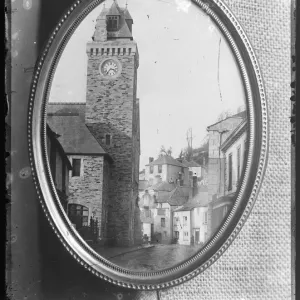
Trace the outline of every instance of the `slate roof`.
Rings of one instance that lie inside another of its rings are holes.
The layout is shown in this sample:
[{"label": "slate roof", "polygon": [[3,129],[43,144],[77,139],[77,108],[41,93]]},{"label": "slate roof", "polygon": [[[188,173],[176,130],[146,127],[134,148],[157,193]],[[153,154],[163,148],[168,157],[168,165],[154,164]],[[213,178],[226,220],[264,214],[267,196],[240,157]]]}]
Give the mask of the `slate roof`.
[{"label": "slate roof", "polygon": [[169,205],[177,206],[182,205],[187,202],[188,198],[188,197],[185,196],[181,188],[180,187],[176,187],[176,189],[172,191],[168,201]]},{"label": "slate roof", "polygon": [[[99,15],[97,19],[97,22],[106,18],[106,16],[119,16],[119,26],[118,30],[114,31],[109,31],[107,32],[107,36],[108,40],[112,38],[126,38],[133,39],[132,34],[126,22],[126,20],[132,19],[127,9],[128,8],[122,8],[116,3],[118,2],[113,2],[110,8],[103,8]],[[98,27],[96,24],[96,29],[97,31]],[[96,34],[94,34],[95,38]],[[100,31],[100,26],[99,29]]]},{"label": "slate roof", "polygon": [[176,186],[175,183],[170,183],[163,181],[161,182],[160,182],[148,187],[148,190],[161,191],[165,191],[170,192],[175,189]]},{"label": "slate roof", "polygon": [[47,109],[47,122],[54,132],[59,135],[59,141],[63,147],[65,152],[70,155],[74,154],[81,155],[108,155],[91,133],[87,127],[84,122],[84,113],[85,105],[79,104],[58,103],[58,104],[51,103]]},{"label": "slate roof", "polygon": [[244,119],[248,118],[247,117],[247,111],[245,110],[243,111],[238,113],[232,116],[233,117],[240,117]]},{"label": "slate roof", "polygon": [[240,118],[241,120],[241,121],[247,118],[247,112],[245,111],[241,111],[243,112],[240,112],[231,116],[228,117],[222,120],[218,121],[213,124],[209,125],[207,128],[208,130],[212,127],[228,119],[233,118]]},{"label": "slate roof", "polygon": [[176,166],[183,167],[187,168],[188,167],[181,163],[179,161],[168,155],[162,155],[164,156],[160,156],[159,158],[148,164],[145,166],[161,165],[165,164],[172,165]]},{"label": "slate roof", "polygon": [[234,142],[235,141],[246,131],[247,127],[247,121],[246,119],[240,123],[232,132],[222,144],[220,148],[222,151],[226,151]]},{"label": "slate roof", "polygon": [[173,184],[173,190],[169,191],[170,190],[159,190],[156,197],[156,203],[167,203],[172,206],[178,206],[182,205],[187,202],[188,198],[188,196],[186,196],[184,192],[180,186],[174,186]]},{"label": "slate roof", "polygon": [[116,16],[116,15],[121,16],[118,6],[118,4],[114,1],[111,6],[108,10],[107,15],[111,15]]},{"label": "slate roof", "polygon": [[62,145],[61,144],[58,139],[58,137],[54,131],[53,131],[49,125],[48,123],[46,127],[47,132],[47,136],[51,139],[51,143],[55,143],[56,147],[56,148],[60,153],[62,158],[65,162],[69,170],[73,169],[71,163],[64,150]]},{"label": "slate roof", "polygon": [[126,20],[133,20],[127,8],[127,7],[123,10],[124,12],[124,16]]},{"label": "slate roof", "polygon": [[174,210],[175,211],[177,212],[182,211],[190,211],[194,209],[194,208],[201,207],[207,207],[208,205],[208,201],[203,200],[197,201],[196,202],[193,198],[192,200],[190,200],[184,204],[183,205],[183,206],[179,208]]},{"label": "slate roof", "polygon": [[185,204],[181,207],[174,210],[174,212],[189,211],[193,210],[195,208],[200,207],[204,207],[207,205],[195,204],[186,204],[188,203]]},{"label": "slate roof", "polygon": [[76,116],[80,116],[84,122],[85,116],[85,111],[86,103],[84,102],[49,102],[47,106],[47,115],[50,116],[54,114],[56,115],[60,115],[64,116],[68,115],[72,116],[72,115]]},{"label": "slate roof", "polygon": [[201,167],[197,162],[193,161],[191,161],[183,160],[182,162],[185,166],[190,167]]}]

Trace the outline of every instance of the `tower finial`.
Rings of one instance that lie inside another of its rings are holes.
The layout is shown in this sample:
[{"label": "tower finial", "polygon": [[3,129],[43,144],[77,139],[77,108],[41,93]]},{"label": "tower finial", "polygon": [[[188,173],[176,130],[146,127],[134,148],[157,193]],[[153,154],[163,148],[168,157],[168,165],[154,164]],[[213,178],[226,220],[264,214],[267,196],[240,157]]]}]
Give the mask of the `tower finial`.
[{"label": "tower finial", "polygon": [[128,5],[128,0],[126,0],[126,9]]}]

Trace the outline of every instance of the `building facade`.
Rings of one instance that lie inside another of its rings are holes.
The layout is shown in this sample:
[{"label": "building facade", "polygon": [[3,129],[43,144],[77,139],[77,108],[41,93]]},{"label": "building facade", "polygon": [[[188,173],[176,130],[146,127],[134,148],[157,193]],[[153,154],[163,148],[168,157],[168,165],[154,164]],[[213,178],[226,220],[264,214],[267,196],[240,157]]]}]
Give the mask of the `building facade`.
[{"label": "building facade", "polygon": [[173,235],[176,239],[177,243],[181,245],[203,245],[207,241],[208,237],[208,224],[207,219],[208,213],[208,205],[204,206],[200,204],[196,204],[187,203],[187,204],[178,209],[174,210],[173,217],[174,221],[173,230],[174,230]]},{"label": "building facade", "polygon": [[145,167],[145,178],[149,183],[150,186],[159,182],[178,182],[179,185],[184,186],[189,186],[189,171],[188,167],[172,157],[168,155],[163,155],[154,161],[153,158],[149,158],[149,163]]},{"label": "building facade", "polygon": [[187,201],[184,205],[176,209],[173,216],[174,221],[173,230],[173,235],[176,239],[178,244],[185,245],[203,245],[207,241],[208,237],[208,208],[209,210],[208,201],[208,190],[207,185],[201,185],[197,186],[197,191],[196,195],[192,198]]},{"label": "building facade", "polygon": [[235,193],[238,187],[238,180],[241,176],[243,168],[247,138],[247,127],[246,112],[244,111],[210,126],[207,129],[209,133],[209,156],[207,177],[208,185],[208,198],[209,202],[208,221],[208,235],[211,236],[218,228],[230,210],[234,202],[236,196]]},{"label": "building facade", "polygon": [[143,229],[143,234],[146,234],[151,242],[158,243],[168,244],[172,243],[174,238],[173,233],[173,211],[188,201],[189,197],[189,190],[174,183],[160,182],[154,185],[146,187],[148,188],[142,192],[141,192],[139,204],[141,212],[141,218]]},{"label": "building facade", "polygon": [[61,203],[65,211],[68,212],[69,192],[69,173],[72,168],[70,161],[58,139],[58,135],[53,131],[47,123],[47,153],[49,161],[50,168],[52,175],[53,182],[55,186],[58,195],[61,201]]},{"label": "building facade", "polygon": [[84,123],[85,111],[85,103],[49,103],[48,108],[48,123],[59,136],[58,138],[72,165],[72,170],[69,171],[69,197],[68,201],[69,205],[68,214],[69,218],[79,232],[84,227],[90,226],[91,219],[97,221],[98,242],[105,243],[108,237],[107,232],[108,214],[110,167],[113,161],[93,136]]}]

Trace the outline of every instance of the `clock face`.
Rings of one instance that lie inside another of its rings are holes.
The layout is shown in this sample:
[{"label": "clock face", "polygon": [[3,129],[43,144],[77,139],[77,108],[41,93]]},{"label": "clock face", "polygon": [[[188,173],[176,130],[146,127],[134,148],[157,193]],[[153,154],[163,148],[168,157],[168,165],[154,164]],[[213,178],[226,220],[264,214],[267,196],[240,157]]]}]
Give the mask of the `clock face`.
[{"label": "clock face", "polygon": [[111,59],[107,59],[102,65],[101,68],[101,72],[104,76],[108,76],[111,77],[116,75],[119,69],[117,62]]}]

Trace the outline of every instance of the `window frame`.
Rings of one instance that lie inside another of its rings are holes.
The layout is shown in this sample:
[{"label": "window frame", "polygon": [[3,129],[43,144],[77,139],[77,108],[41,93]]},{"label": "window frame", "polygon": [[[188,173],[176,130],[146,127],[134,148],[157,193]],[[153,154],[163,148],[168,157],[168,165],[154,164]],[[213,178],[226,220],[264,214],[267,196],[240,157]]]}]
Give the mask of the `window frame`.
[{"label": "window frame", "polygon": [[152,174],[154,173],[154,166],[153,165],[149,167],[149,173]]},{"label": "window frame", "polygon": [[162,173],[162,165],[158,165],[158,173]]},{"label": "window frame", "polygon": [[165,228],[166,226],[166,219],[165,218],[161,218],[161,222],[160,223],[162,228]]},{"label": "window frame", "polygon": [[119,17],[114,15],[110,16],[107,16],[107,30],[110,31],[117,31],[119,27]]},{"label": "window frame", "polygon": [[[89,225],[89,211],[88,207],[85,206],[80,204],[71,203],[69,204],[68,205],[68,216],[70,220],[70,221],[76,225],[76,229],[80,229],[80,228],[85,227]],[[77,222],[74,223],[74,218],[81,220],[79,228],[78,226]]]},{"label": "window frame", "polygon": [[204,224],[207,225],[208,223],[208,212],[204,212]]},{"label": "window frame", "polygon": [[[72,172],[72,177],[81,177],[82,175],[82,158],[78,158],[74,157],[72,159],[72,167],[71,174]],[[79,169],[79,175],[74,175],[74,170],[75,164],[74,166],[74,161],[78,161],[80,162]]]},{"label": "window frame", "polygon": [[188,217],[187,216],[183,216],[183,226],[187,226],[188,221]]},{"label": "window frame", "polygon": [[187,231],[183,231],[183,241],[188,241],[189,239],[189,232]]}]

